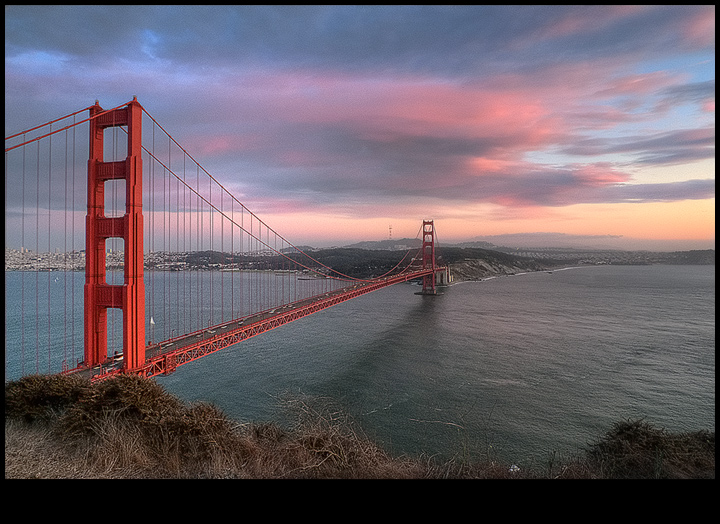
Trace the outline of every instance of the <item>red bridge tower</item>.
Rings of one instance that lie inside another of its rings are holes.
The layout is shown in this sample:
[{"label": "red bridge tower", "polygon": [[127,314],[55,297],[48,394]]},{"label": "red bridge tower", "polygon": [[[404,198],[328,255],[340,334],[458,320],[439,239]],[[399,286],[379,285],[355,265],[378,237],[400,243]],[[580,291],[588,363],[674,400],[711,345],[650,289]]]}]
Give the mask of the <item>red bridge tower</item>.
[{"label": "red bridge tower", "polygon": [[423,269],[433,269],[432,274],[423,277],[423,288],[421,294],[436,295],[436,276],[435,272],[436,268],[435,256],[434,223],[432,220],[423,220],[423,234],[422,255]]},{"label": "red bridge tower", "polygon": [[[124,369],[129,372],[145,366],[145,293],[143,275],[142,159],[141,146],[142,106],[134,99],[127,106],[104,112],[97,102],[90,110],[90,148],[88,164],[88,183],[86,227],[86,276],[84,292],[84,366],[90,368],[107,361],[107,308],[121,308],[123,315],[123,343]],[[124,283],[120,285],[109,285],[106,280],[106,242],[107,238],[124,238]],[[127,126],[127,156],[125,160],[114,162],[105,162],[103,157],[104,139],[104,129],[118,126]],[[105,217],[105,182],[110,180],[125,180],[126,190],[126,211],[122,217]]]}]

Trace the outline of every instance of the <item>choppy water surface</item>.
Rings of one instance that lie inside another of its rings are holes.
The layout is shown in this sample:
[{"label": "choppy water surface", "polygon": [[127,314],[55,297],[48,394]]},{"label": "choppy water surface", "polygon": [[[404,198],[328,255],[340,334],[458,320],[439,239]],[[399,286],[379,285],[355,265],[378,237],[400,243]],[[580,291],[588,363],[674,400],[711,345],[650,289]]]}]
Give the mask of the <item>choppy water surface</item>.
[{"label": "choppy water surface", "polygon": [[[454,284],[435,297],[415,296],[419,286],[400,284],[363,296],[289,324],[179,368],[174,375],[157,379],[171,392],[188,401],[207,401],[219,405],[229,416],[240,421],[282,421],[281,401],[285,396],[329,398],[361,425],[365,432],[391,452],[477,458],[489,457],[520,463],[546,461],[552,453],[572,454],[603,434],[616,421],[639,417],[672,431],[714,430],[715,420],[715,266],[597,266],[527,274]],[[52,357],[72,362],[82,358],[82,331],[83,274],[6,273],[6,380],[27,372],[53,370],[60,362],[49,362],[46,343],[53,344]],[[149,302],[159,326],[168,297],[156,292],[157,305]],[[223,279],[206,271],[207,290]],[[248,283],[238,291],[238,305],[253,287]],[[182,318],[176,314],[169,327],[179,334]],[[38,324],[21,315],[40,311]],[[23,291],[30,303],[17,302]],[[56,326],[46,318],[55,318],[63,324]]]},{"label": "choppy water surface", "polygon": [[480,282],[457,283],[436,297],[416,296],[417,286],[402,284],[366,295],[290,324],[179,369],[175,374],[158,380],[185,400],[203,400],[217,403],[231,417],[246,421],[264,421],[278,418],[278,402],[285,394],[329,397],[360,423],[367,434],[395,453],[489,456],[516,462],[545,461],[551,453],[571,454],[603,434],[617,420],[642,417],[671,431],[715,430],[714,266],[598,266],[502,277]]}]

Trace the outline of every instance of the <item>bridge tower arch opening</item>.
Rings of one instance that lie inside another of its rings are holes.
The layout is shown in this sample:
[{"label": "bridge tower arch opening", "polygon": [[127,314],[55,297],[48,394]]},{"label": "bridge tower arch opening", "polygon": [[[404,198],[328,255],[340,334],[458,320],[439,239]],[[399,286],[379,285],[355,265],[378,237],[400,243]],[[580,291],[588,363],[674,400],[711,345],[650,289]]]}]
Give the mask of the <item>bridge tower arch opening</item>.
[{"label": "bridge tower arch opening", "polygon": [[[84,299],[84,367],[94,367],[107,361],[108,308],[118,308],[122,310],[122,322],[124,367],[127,372],[137,370],[145,366],[145,292],[143,274],[142,160],[141,156],[142,108],[135,98],[127,106],[105,112],[97,102],[90,109],[90,138],[87,177],[86,254]],[[124,271],[123,284],[113,285],[106,282],[106,240],[110,238],[122,238],[124,242]],[[127,155],[124,161],[104,161],[104,129],[121,126],[127,129]],[[125,213],[121,216],[106,216],[105,182],[124,180],[125,198]]]}]

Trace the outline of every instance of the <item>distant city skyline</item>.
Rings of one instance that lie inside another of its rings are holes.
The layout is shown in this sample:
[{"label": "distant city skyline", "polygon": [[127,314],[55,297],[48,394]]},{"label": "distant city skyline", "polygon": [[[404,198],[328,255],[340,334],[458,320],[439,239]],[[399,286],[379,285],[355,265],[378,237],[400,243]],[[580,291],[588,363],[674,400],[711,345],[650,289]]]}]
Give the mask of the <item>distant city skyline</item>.
[{"label": "distant city skyline", "polygon": [[[134,96],[207,170],[267,224],[296,245],[326,246],[389,238],[414,238],[423,219],[434,219],[440,242],[453,243],[500,235],[560,233],[570,239],[604,240],[623,249],[715,249],[715,6],[5,6],[5,130],[8,135],[99,101],[106,108],[129,101]],[[20,206],[17,180],[6,179],[6,245],[21,248],[7,220]],[[76,230],[81,232],[85,213],[76,210]],[[79,233],[74,248],[83,249],[84,237]]]}]

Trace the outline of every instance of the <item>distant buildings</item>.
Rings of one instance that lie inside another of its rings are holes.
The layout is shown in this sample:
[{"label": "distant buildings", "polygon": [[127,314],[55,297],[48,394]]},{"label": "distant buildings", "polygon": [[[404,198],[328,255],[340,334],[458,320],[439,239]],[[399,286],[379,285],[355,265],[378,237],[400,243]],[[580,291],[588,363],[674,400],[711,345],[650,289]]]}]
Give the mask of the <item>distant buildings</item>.
[{"label": "distant buildings", "polygon": [[5,247],[5,271],[82,271],[85,267],[85,251],[75,251],[67,253],[35,252],[21,246],[19,250]]},{"label": "distant buildings", "polygon": [[[564,249],[534,249],[522,250],[497,247],[497,251],[544,263],[601,265],[606,264],[629,265],[666,264],[715,264],[715,250],[669,252],[580,250]],[[224,256],[217,252],[150,252],[145,254],[144,267],[148,270],[170,271],[223,269],[224,270],[262,270],[273,269],[270,253],[257,252]],[[34,252],[26,248],[14,249],[5,247],[5,271],[85,271],[85,250],[66,253],[53,252]],[[120,251],[107,251],[106,256],[106,267],[110,270],[121,270],[124,266],[124,253]]]}]

